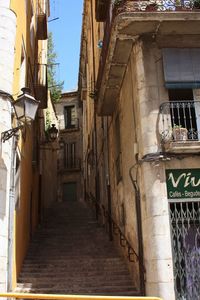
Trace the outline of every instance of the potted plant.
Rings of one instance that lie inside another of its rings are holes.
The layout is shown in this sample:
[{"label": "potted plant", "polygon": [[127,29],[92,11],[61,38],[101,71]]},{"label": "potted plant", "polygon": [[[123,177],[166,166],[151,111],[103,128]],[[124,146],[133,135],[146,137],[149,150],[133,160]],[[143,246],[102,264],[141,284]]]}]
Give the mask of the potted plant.
[{"label": "potted plant", "polygon": [[200,9],[200,0],[194,0],[193,3],[193,8],[196,9]]},{"label": "potted plant", "polygon": [[148,4],[147,5],[145,9],[147,11],[157,11],[158,7],[158,4],[155,2],[151,2]]},{"label": "potted plant", "polygon": [[186,141],[188,138],[188,132],[187,128],[185,128],[181,125],[177,125],[175,123],[172,129],[173,140],[174,139],[176,141]]}]

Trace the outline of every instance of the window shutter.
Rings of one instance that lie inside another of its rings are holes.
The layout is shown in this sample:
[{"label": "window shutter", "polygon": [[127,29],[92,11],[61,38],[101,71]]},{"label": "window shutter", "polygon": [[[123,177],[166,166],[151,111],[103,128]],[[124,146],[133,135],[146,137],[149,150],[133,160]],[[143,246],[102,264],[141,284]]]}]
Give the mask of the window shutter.
[{"label": "window shutter", "polygon": [[165,87],[171,89],[176,88],[190,88],[194,89],[196,88],[200,88],[200,48],[165,48],[161,51],[163,51],[163,65],[164,69]]}]

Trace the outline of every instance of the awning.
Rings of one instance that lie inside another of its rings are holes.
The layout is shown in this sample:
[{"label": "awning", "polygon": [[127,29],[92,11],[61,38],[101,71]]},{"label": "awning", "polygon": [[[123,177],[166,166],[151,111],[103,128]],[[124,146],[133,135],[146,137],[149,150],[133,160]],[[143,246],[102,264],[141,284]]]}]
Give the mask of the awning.
[{"label": "awning", "polygon": [[166,88],[171,89],[189,89],[187,88],[195,89],[200,88],[200,48],[165,48],[161,51],[163,51],[163,62],[164,72],[165,84]]}]

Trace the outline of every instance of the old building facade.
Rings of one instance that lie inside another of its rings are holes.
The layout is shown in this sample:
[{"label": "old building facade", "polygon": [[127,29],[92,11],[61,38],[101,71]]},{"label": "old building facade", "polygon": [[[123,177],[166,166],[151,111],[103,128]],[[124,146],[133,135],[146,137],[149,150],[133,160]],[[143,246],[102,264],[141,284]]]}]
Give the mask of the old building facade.
[{"label": "old building facade", "polygon": [[[0,170],[0,211],[0,217],[1,221],[0,232],[0,268],[1,276],[0,287],[1,291],[11,290],[15,285],[23,260],[25,256],[30,238],[38,223],[39,215],[39,179],[40,175],[39,160],[40,124],[38,117],[32,124],[27,124],[14,135],[6,140],[1,139]],[[10,102],[17,100],[18,95],[22,94],[21,88],[26,87],[30,88],[31,93],[35,99],[40,100],[40,109],[46,107],[47,103],[47,88],[46,75],[47,53],[47,20],[49,12],[49,2],[41,0],[29,1],[1,0],[0,5],[0,69],[1,73],[0,78],[0,112],[1,116],[0,127],[0,132],[3,133],[19,125]]]},{"label": "old building facade", "polygon": [[61,98],[58,103],[55,104],[56,112],[58,118],[59,140],[59,147],[57,164],[58,195],[57,196],[58,201],[76,201],[82,199],[83,189],[82,162],[82,106],[78,97],[78,92],[68,92],[63,94],[62,94]]},{"label": "old building facade", "polygon": [[108,227],[111,231],[116,226],[125,240],[134,258],[129,264],[133,279],[138,288],[139,293],[151,296],[159,296],[165,299],[198,299],[200,274],[197,266],[200,260],[200,254],[199,176],[200,172],[199,165],[199,89],[200,59],[199,30],[200,14],[195,2],[173,3],[162,2],[151,4],[146,1],[86,1],[84,7],[79,80],[79,90],[83,103],[83,150],[85,162],[84,169],[85,191],[86,197],[94,197],[96,206],[102,213],[104,222],[108,221]]}]

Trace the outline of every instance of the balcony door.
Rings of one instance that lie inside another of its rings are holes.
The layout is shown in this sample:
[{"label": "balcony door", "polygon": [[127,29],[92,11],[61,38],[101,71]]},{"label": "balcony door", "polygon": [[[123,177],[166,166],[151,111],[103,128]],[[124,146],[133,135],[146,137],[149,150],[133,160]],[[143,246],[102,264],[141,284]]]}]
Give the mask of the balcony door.
[{"label": "balcony door", "polygon": [[170,109],[171,120],[172,128],[178,128],[182,127],[187,129],[187,139],[190,140],[198,140],[198,132],[200,132],[200,120],[198,117],[199,113],[198,104],[199,103],[194,101],[193,93],[193,89],[169,89],[168,92],[169,93]]}]

